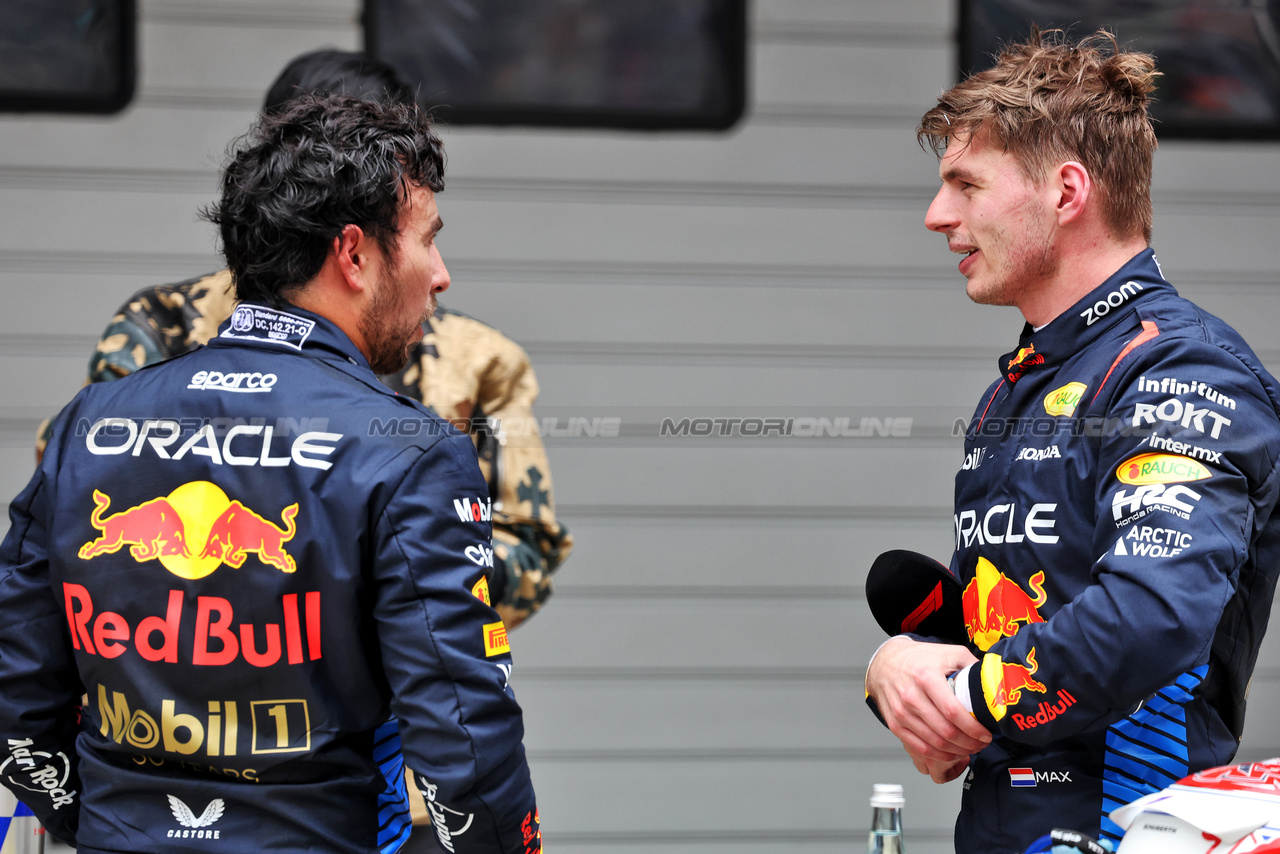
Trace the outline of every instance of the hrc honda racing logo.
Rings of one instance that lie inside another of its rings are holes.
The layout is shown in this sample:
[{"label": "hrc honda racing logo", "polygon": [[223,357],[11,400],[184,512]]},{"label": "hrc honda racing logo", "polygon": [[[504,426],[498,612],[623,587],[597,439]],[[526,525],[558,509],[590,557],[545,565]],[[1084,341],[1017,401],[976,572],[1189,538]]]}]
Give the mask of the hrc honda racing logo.
[{"label": "hrc honda racing logo", "polygon": [[1112,500],[1113,517],[1117,527],[1123,527],[1148,515],[1156,510],[1164,511],[1185,520],[1190,519],[1202,495],[1183,484],[1140,484],[1132,492],[1118,490]]}]

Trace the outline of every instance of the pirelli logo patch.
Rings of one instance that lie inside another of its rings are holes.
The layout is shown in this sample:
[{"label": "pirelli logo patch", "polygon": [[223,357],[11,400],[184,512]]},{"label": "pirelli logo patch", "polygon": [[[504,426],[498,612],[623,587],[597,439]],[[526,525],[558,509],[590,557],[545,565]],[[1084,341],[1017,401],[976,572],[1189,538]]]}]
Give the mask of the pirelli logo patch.
[{"label": "pirelli logo patch", "polygon": [[486,657],[490,657],[501,654],[510,652],[506,627],[503,622],[499,621],[494,623],[485,624],[483,628]]}]

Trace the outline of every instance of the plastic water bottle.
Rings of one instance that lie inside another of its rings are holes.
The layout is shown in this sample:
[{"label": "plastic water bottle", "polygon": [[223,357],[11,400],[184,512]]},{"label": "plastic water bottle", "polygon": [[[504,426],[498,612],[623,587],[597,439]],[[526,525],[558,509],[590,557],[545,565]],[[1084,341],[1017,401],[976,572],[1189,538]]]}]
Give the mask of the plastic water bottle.
[{"label": "plastic water bottle", "polygon": [[872,809],[872,824],[868,844],[868,854],[904,854],[901,812],[905,802],[902,785],[897,784],[875,784],[870,801]]}]

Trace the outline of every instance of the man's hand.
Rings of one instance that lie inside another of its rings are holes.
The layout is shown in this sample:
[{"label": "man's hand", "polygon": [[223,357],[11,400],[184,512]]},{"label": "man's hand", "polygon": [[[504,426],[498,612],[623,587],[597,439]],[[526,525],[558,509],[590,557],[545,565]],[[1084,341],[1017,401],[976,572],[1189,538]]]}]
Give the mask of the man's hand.
[{"label": "man's hand", "polygon": [[907,749],[906,752],[919,772],[928,776],[936,783],[940,784],[949,782],[960,776],[969,765],[971,759],[967,756],[953,761],[947,760],[934,760],[923,757]]},{"label": "man's hand", "polygon": [[[875,701],[887,725],[913,757],[941,762],[957,774],[954,765],[991,743],[991,735],[960,703],[946,683],[946,676],[978,661],[964,646],[918,642],[904,636],[889,640],[872,659],[866,676],[866,690]],[[921,770],[933,777],[933,772]]]}]

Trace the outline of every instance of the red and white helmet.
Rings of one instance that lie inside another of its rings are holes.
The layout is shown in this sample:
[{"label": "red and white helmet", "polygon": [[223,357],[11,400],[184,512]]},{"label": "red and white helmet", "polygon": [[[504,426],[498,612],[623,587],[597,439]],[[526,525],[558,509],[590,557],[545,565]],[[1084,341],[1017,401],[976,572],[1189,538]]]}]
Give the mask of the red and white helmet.
[{"label": "red and white helmet", "polygon": [[1271,854],[1280,854],[1280,757],[1264,762],[1206,769],[1184,779],[1162,791],[1148,795],[1112,812],[1110,817],[1126,832],[1117,854]]}]

